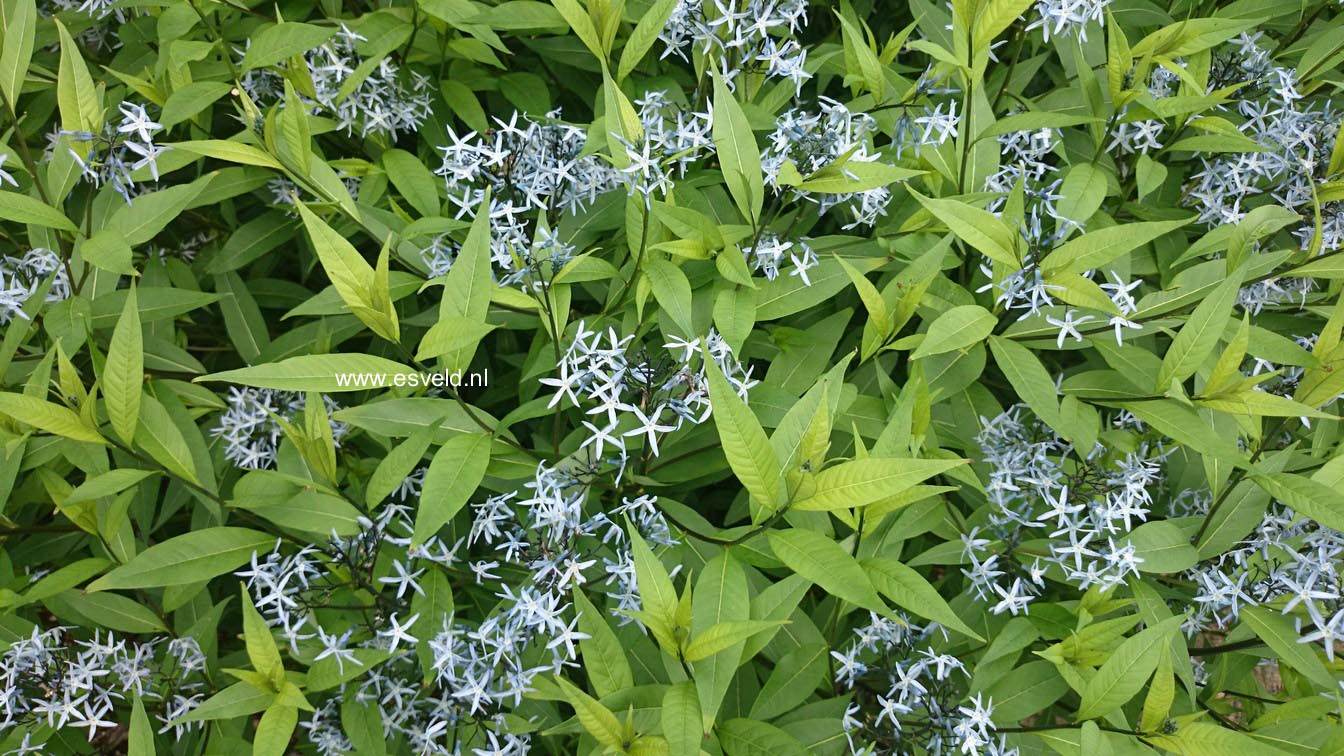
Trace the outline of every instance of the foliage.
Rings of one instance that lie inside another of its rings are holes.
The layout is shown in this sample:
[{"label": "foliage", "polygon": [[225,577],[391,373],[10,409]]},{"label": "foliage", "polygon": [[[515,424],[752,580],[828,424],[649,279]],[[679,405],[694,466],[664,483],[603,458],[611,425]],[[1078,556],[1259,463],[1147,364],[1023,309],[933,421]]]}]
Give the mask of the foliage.
[{"label": "foliage", "polygon": [[1338,108],[1344,24],[1331,1],[855,0],[416,0],[260,3],[255,0],[0,0],[0,753],[719,754],[1334,754],[1342,752],[1344,478],[1338,414],[1344,389],[1344,115]]}]

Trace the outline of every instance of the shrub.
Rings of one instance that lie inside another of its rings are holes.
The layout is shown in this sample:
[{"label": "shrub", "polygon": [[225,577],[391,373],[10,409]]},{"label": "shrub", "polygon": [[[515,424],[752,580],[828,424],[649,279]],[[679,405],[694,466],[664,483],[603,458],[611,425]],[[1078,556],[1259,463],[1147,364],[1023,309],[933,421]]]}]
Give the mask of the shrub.
[{"label": "shrub", "polygon": [[1344,142],[1339,141],[1340,19],[1329,1],[955,0],[951,3],[783,0],[392,0],[380,2],[2,0],[0,17],[0,536],[0,751],[7,753],[628,754],[1340,754],[1344,468],[1337,411],[1344,391]]}]

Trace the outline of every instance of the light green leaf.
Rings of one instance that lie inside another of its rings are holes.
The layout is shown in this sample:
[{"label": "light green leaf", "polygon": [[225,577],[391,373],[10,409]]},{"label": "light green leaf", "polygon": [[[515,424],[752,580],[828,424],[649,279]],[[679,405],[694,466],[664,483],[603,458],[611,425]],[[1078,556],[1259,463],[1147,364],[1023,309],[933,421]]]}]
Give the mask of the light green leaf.
[{"label": "light green leaf", "polygon": [[1070,167],[1059,190],[1061,198],[1056,205],[1056,210],[1060,217],[1082,224],[1099,208],[1106,194],[1107,186],[1105,174],[1092,163],[1079,163]]},{"label": "light green leaf", "polygon": [[1115,226],[1090,232],[1071,240],[1047,255],[1040,265],[1047,274],[1059,271],[1080,273],[1100,268],[1117,258],[1189,223],[1188,220],[1135,223]]},{"label": "light green leaf", "polygon": [[440,207],[438,187],[442,180],[434,176],[421,160],[406,151],[394,148],[384,152],[381,157],[383,167],[392,183],[406,200],[424,217],[434,217],[439,215]]},{"label": "light green leaf", "polygon": [[268,25],[251,35],[249,45],[241,63],[241,68],[244,72],[274,64],[322,45],[336,33],[337,29],[333,26],[319,26],[303,23],[284,22],[272,25]]},{"label": "light green leaf", "polygon": [[792,570],[837,597],[863,608],[889,616],[890,611],[878,596],[871,581],[857,561],[836,542],[818,532],[797,528],[782,530],[771,530],[767,532],[768,541],[776,557]]},{"label": "light green leaf", "polygon": [[256,551],[269,551],[278,542],[275,536],[254,530],[234,527],[212,527],[185,533],[149,547],[129,562],[113,570],[88,586],[88,591],[152,588],[197,583],[231,571],[248,562]]},{"label": "light green leaf", "polygon": [[579,645],[585,670],[595,693],[601,698],[633,686],[633,675],[623,647],[603,615],[587,597],[584,591],[576,587],[573,594],[575,608],[578,613],[578,631],[590,637],[579,640]]},{"label": "light green leaf", "polygon": [[0,6],[0,92],[9,103],[15,103],[26,78],[33,52],[38,15],[35,0],[6,0]]},{"label": "light green leaf", "polygon": [[655,298],[662,309],[667,312],[684,336],[688,337],[694,334],[692,322],[692,295],[691,286],[686,276],[678,266],[666,260],[654,258],[645,261],[644,271],[648,278]]},{"label": "light green leaf", "polygon": [[1164,357],[1156,384],[1156,391],[1166,391],[1173,381],[1182,381],[1194,374],[1214,350],[1225,329],[1226,322],[1240,289],[1244,274],[1244,268],[1233,272],[1208,295],[1194,310],[1173,340]]},{"label": "light green leaf", "polygon": [[452,519],[468,501],[482,481],[490,459],[491,437],[480,433],[456,435],[445,442],[435,454],[426,472],[412,538],[413,543],[422,543]]},{"label": "light green leaf", "polygon": [[67,505],[87,501],[92,501],[116,494],[139,483],[156,472],[129,468],[119,468],[87,478],[66,497],[63,504]]},{"label": "light green leaf", "polygon": [[1266,492],[1298,513],[1310,518],[1320,524],[1338,531],[1344,531],[1344,495],[1338,488],[1326,485],[1316,480],[1285,472],[1251,473],[1250,478]]},{"label": "light green leaf", "polygon": [[1241,617],[1282,661],[1322,688],[1329,690],[1337,688],[1337,682],[1310,645],[1299,642],[1299,635],[1292,620],[1286,616],[1262,606],[1247,606],[1242,609]]},{"label": "light green leaf", "polygon": [[28,224],[39,225],[70,232],[77,232],[77,227],[62,213],[38,200],[25,195],[9,191],[0,191],[0,219]]},{"label": "light green leaf", "polygon": [[634,69],[653,46],[665,29],[668,20],[677,6],[677,0],[657,0],[650,9],[641,16],[639,21],[624,45],[619,61],[616,77],[618,81],[624,80]]},{"label": "light green leaf", "polygon": [[295,707],[284,705],[277,701],[268,707],[258,722],[253,743],[253,756],[282,756],[289,751],[289,745],[298,722],[298,712]]},{"label": "light green leaf", "polygon": [[375,271],[351,244],[306,207],[301,201],[296,206],[318,257],[334,288],[353,313],[377,334],[393,342],[400,341],[395,312],[390,301],[383,301],[374,291]]},{"label": "light green leaf", "polygon": [[942,199],[925,197],[911,188],[911,192],[925,209],[946,226],[952,233],[989,258],[1006,266],[1010,272],[1022,268],[1016,251],[1017,235],[1001,219],[986,211],[955,199]]},{"label": "light green leaf", "polygon": [[1128,540],[1135,547],[1136,555],[1143,562],[1137,566],[1141,572],[1163,574],[1180,572],[1194,565],[1199,559],[1197,550],[1191,545],[1190,538],[1182,529],[1167,521],[1154,521],[1140,525],[1129,533]]},{"label": "light green leaf", "polygon": [[934,587],[917,572],[899,561],[889,558],[875,557],[860,561],[860,565],[878,591],[896,604],[912,612],[979,641],[984,640],[963,621],[955,613]]},{"label": "light green leaf", "polygon": [[693,682],[685,681],[669,686],[664,695],[661,712],[662,733],[668,742],[670,756],[699,756],[704,735],[700,705]]},{"label": "light green leaf", "polygon": [[727,459],[735,475],[751,497],[753,522],[758,522],[776,511],[779,502],[781,470],[779,461],[760,423],[754,414],[729,383],[715,362],[707,359],[705,369],[707,374],[714,421]]},{"label": "light green leaf", "polygon": [[920,344],[911,355],[912,360],[934,355],[968,348],[985,340],[993,331],[998,321],[989,311],[978,305],[961,305],[947,310],[941,314],[931,323]]},{"label": "light green leaf", "polygon": [[738,208],[754,227],[760,222],[764,196],[764,182],[760,158],[760,152],[745,113],[733,94],[716,73],[714,81],[712,137],[729,192]]},{"label": "light green leaf", "polygon": [[806,511],[828,511],[859,508],[893,497],[938,474],[967,463],[965,459],[943,460],[871,457],[845,462],[825,469],[815,476],[815,493],[794,503],[792,509]]},{"label": "light green leaf", "polygon": [[106,440],[93,428],[83,422],[79,415],[64,407],[44,401],[38,398],[16,393],[0,393],[0,413],[15,421],[29,425],[52,434],[79,441],[106,445]]},{"label": "light green leaf", "polygon": [[241,385],[295,391],[315,391],[326,393],[360,391],[397,385],[400,379],[403,386],[409,378],[417,376],[401,364],[385,358],[362,354],[298,355],[278,362],[219,372],[196,378],[194,382],[211,381],[227,382]]},{"label": "light green leaf", "polygon": [[1184,618],[1176,615],[1142,631],[1124,641],[1111,653],[1098,671],[1086,684],[1075,720],[1081,721],[1105,715],[1125,704],[1142,688],[1154,671],[1158,662],[1158,647],[1167,643],[1170,634],[1176,632]]},{"label": "light green leaf", "polygon": [[[80,51],[81,47],[75,42],[62,22],[54,17],[60,41],[60,56],[56,91],[61,117],[61,128],[66,131],[89,132],[97,133],[101,130],[104,118],[101,91],[96,88]],[[83,147],[80,155],[87,154],[88,147]]]},{"label": "light green leaf", "polygon": [[122,313],[113,331],[102,376],[102,383],[109,419],[115,432],[128,444],[132,443],[139,420],[142,389],[144,381],[144,356],[138,306],[136,302],[136,287],[131,285]]},{"label": "light green leaf", "polygon": [[556,681],[562,689],[566,699],[574,709],[578,720],[587,732],[603,745],[620,750],[624,750],[624,729],[614,714],[599,702],[563,678],[556,677]]},{"label": "light green leaf", "polygon": [[139,695],[133,697],[133,705],[128,735],[127,750],[127,756],[155,756],[156,752],[154,737],[154,729],[150,722]]}]

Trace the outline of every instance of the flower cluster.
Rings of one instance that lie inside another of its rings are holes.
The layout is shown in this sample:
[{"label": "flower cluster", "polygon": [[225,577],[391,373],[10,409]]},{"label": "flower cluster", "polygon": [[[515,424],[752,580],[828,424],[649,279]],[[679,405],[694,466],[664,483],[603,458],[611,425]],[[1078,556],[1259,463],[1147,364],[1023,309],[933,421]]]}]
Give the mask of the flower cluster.
[{"label": "flower cluster", "polygon": [[159,179],[157,158],[169,148],[154,143],[155,136],[164,127],[150,118],[144,106],[124,101],[119,107],[121,118],[119,124],[108,123],[101,132],[65,131],[60,132],[70,143],[67,148],[81,170],[83,178],[95,187],[106,185],[111,187],[129,203],[137,187],[137,180],[132,174],[143,168],[148,169],[155,182]]},{"label": "flower cluster", "polygon": [[[1041,594],[1047,576],[1057,576],[1085,591],[1094,585],[1106,590],[1122,584],[1129,575],[1137,575],[1142,560],[1126,537],[1136,525],[1146,521],[1152,509],[1154,492],[1162,482],[1162,452],[1153,453],[1141,442],[1137,450],[1118,456],[1106,453],[1105,448],[1075,449],[1020,404],[985,422],[977,439],[990,469],[986,491],[991,507],[984,528],[994,539],[980,537],[978,528],[963,536],[964,557],[972,565],[963,571],[978,599],[993,602],[992,613],[1026,613],[1035,596]],[[1027,539],[1048,536],[1048,553],[1032,556],[1029,565],[1019,558],[1018,549]]]},{"label": "flower cluster", "polygon": [[855,700],[849,704],[844,720],[845,732],[852,753],[953,753],[992,756],[1015,756],[1019,750],[1008,747],[1002,736],[995,738],[992,700],[980,694],[968,697],[966,689],[970,674],[958,657],[934,650],[939,638],[946,639],[946,633],[937,624],[917,625],[901,614],[894,620],[870,614],[870,622],[855,629],[844,651],[832,651],[837,686],[854,692]]},{"label": "flower cluster", "polygon": [[[634,336],[620,336],[612,329],[590,332],[581,321],[559,365],[558,377],[541,379],[542,384],[556,389],[548,408],[566,404],[581,408],[593,421],[583,420],[584,439],[580,446],[592,464],[615,465],[618,480],[624,474],[629,458],[626,439],[632,438],[642,446],[644,459],[659,456],[659,440],[688,424],[700,424],[709,418],[711,407],[703,360],[710,359],[743,397],[753,384],[751,367],[737,362],[727,342],[712,329],[703,342],[677,340],[664,345],[664,354],[633,348]],[[692,367],[695,358],[700,357],[701,365]]]},{"label": "flower cluster", "polygon": [[[29,635],[13,642],[0,656],[0,731],[18,727],[85,728],[91,741],[98,732],[119,726],[114,710],[127,707],[138,697],[161,725],[161,732],[200,728],[200,722],[177,722],[203,701],[208,691],[205,675],[207,660],[196,640],[190,637],[135,642],[96,630],[91,637],[81,639],[72,635],[76,628],[56,626],[45,629],[34,627]],[[42,747],[29,748],[27,738],[18,753],[43,753]]]},{"label": "flower cluster", "polygon": [[17,318],[28,319],[23,309],[29,300],[50,276],[51,282],[44,300],[52,303],[67,298],[70,294],[70,283],[66,269],[61,263],[60,257],[51,249],[33,248],[20,257],[0,256],[0,326]]},{"label": "flower cluster", "polygon": [[[404,76],[399,67],[387,57],[375,61],[364,58],[357,50],[359,43],[369,41],[343,24],[332,39],[302,56],[313,91],[303,98],[316,113],[329,114],[336,119],[338,128],[361,137],[380,136],[395,141],[399,135],[416,131],[431,115],[431,82],[428,76],[413,71]],[[259,104],[271,103],[284,96],[283,75],[271,68],[248,70],[243,76],[242,83],[249,96]]]},{"label": "flower cluster", "polygon": [[731,0],[678,0],[659,37],[665,45],[663,57],[674,56],[688,61],[693,54],[710,57],[726,82],[733,86],[740,74],[747,73],[788,80],[799,90],[812,75],[807,69],[806,51],[792,35],[804,28],[808,20],[808,4],[803,0],[747,0],[740,5]]},{"label": "flower cluster", "polygon": [[849,166],[879,161],[882,155],[873,151],[872,138],[878,131],[877,121],[868,113],[853,113],[843,104],[821,96],[818,111],[790,110],[779,116],[761,160],[766,182],[778,192],[816,204],[820,215],[837,206],[843,206],[851,219],[844,227],[872,226],[883,215],[891,196],[890,191],[883,186],[856,192],[822,193],[781,186],[781,172],[788,162],[799,175],[806,176],[836,164],[842,171],[854,176]]},{"label": "flower cluster", "polygon": [[[227,408],[220,416],[211,433],[225,442],[224,457],[237,467],[245,469],[265,469],[275,465],[280,444],[284,434],[284,427],[280,421],[291,422],[300,416],[306,405],[305,394],[268,389],[230,388]],[[333,439],[337,445],[350,428],[346,423],[330,420]],[[323,396],[328,413],[338,408],[334,401]]]}]

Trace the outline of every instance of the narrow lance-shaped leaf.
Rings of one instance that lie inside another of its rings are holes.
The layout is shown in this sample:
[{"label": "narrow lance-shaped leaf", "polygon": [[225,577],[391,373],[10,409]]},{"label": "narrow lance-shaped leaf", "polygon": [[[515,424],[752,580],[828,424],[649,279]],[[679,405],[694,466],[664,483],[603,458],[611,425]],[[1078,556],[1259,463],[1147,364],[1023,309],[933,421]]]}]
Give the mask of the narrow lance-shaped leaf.
[{"label": "narrow lance-shaped leaf", "polygon": [[131,285],[121,316],[113,332],[104,368],[102,383],[109,419],[117,435],[128,444],[132,443],[139,418],[144,371],[144,358],[141,328],[135,286]]},{"label": "narrow lance-shaped leaf", "polygon": [[776,511],[780,496],[781,467],[770,442],[755,415],[733,388],[714,361],[708,358],[705,367],[708,379],[713,418],[729,464],[738,479],[751,497],[753,521],[758,522]]},{"label": "narrow lance-shaped leaf", "polygon": [[737,207],[753,226],[759,223],[764,200],[764,183],[759,150],[745,113],[732,92],[716,72],[714,83],[712,136],[725,181]]}]

